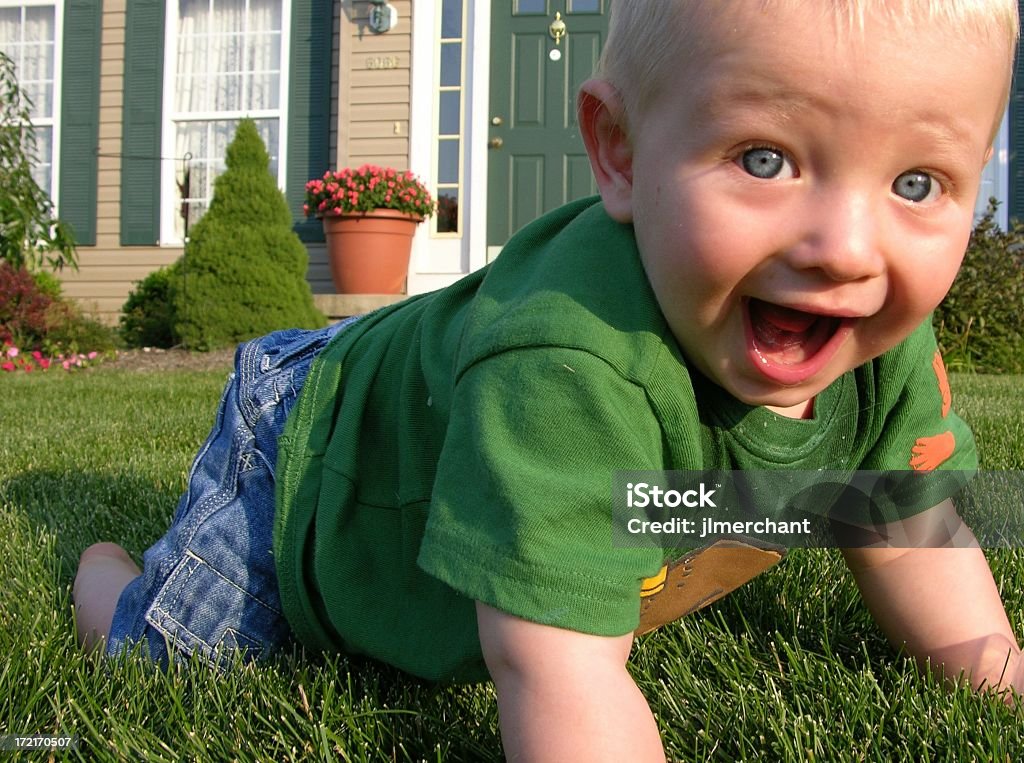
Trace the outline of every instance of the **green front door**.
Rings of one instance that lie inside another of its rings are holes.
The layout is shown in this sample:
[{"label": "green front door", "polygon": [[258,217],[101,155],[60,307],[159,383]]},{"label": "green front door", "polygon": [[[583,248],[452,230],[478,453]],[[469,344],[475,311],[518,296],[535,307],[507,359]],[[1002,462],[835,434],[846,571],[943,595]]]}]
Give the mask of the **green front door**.
[{"label": "green front door", "polygon": [[[577,124],[575,102],[578,86],[594,72],[607,27],[605,15],[607,0],[506,0],[493,3],[491,40],[490,113],[488,163],[488,246],[501,245],[524,224],[572,199],[597,192]],[[551,31],[558,13],[565,33],[557,42]]]}]

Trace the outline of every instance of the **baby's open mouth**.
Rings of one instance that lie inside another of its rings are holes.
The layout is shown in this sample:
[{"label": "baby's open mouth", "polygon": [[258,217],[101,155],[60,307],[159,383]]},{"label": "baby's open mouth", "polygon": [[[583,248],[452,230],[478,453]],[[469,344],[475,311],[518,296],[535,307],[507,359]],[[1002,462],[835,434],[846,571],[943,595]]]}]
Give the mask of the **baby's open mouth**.
[{"label": "baby's open mouth", "polygon": [[819,371],[828,361],[841,344],[854,320],[808,312],[775,304],[750,297],[746,302],[747,321],[751,354],[760,370],[775,381],[785,384],[798,384]]}]

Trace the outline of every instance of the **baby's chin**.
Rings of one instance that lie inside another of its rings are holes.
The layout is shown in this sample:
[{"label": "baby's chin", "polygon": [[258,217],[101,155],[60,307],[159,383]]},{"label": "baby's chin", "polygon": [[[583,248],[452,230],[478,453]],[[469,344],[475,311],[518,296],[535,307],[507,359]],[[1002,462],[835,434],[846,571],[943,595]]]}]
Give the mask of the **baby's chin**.
[{"label": "baby's chin", "polygon": [[727,381],[716,379],[716,383],[724,389],[733,397],[741,402],[754,407],[765,407],[788,416],[795,413],[800,417],[806,414],[816,397],[838,379],[845,372],[824,374],[813,380],[789,387],[783,387],[766,384],[761,378],[755,382],[739,383],[734,379]]}]

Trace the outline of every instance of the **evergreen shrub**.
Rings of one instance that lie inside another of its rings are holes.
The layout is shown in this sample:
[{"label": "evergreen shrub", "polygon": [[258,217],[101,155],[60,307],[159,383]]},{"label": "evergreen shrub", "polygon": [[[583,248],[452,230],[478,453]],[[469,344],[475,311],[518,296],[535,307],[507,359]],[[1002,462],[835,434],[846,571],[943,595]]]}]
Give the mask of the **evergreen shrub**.
[{"label": "evergreen shrub", "polygon": [[992,199],[984,216],[974,228],[961,269],[947,296],[937,309],[933,318],[937,338],[947,367],[951,370],[984,373],[1024,373],[1024,225],[1014,219],[1004,232],[995,221],[997,202]]},{"label": "evergreen shrub", "polygon": [[178,344],[178,338],[174,333],[174,315],[170,297],[171,282],[178,265],[166,266],[150,273],[130,293],[122,309],[120,324],[121,337],[129,347],[150,347],[169,348]]},{"label": "evergreen shrub", "polygon": [[241,120],[226,156],[227,170],[217,178],[210,208],[191,230],[184,255],[171,273],[168,290],[173,320],[173,333],[187,348],[206,349],[234,344],[271,331],[284,328],[319,328],[327,322],[315,306],[305,277],[308,265],[307,250],[292,228],[293,220],[287,202],[269,171],[269,156],[252,119]]}]

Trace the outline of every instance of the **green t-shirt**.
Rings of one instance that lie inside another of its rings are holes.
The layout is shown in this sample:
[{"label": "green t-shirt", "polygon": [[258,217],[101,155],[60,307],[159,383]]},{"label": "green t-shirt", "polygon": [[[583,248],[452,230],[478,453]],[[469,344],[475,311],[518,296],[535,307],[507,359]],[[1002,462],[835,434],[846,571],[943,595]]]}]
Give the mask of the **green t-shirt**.
[{"label": "green t-shirt", "polygon": [[557,210],[522,230],[493,264],[446,289],[369,314],[337,337],[317,359],[280,443],[275,551],[284,613],[299,639],[311,648],[369,655],[427,679],[458,680],[486,679],[477,633],[474,599],[529,620],[594,634],[619,635],[635,630],[639,617],[641,580],[658,572],[665,553],[656,548],[626,549],[612,545],[610,480],[617,470],[769,469],[909,469],[922,436],[955,442],[942,467],[973,470],[977,463],[970,431],[944,404],[929,325],[881,358],[840,378],[816,399],[814,420],[795,421],[740,403],[688,367],[658,307],[639,260],[631,227],[613,222],[592,198]]}]

